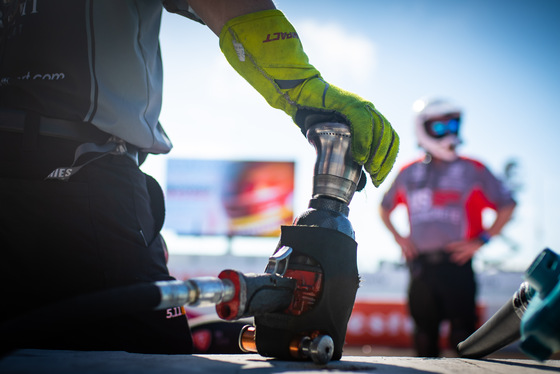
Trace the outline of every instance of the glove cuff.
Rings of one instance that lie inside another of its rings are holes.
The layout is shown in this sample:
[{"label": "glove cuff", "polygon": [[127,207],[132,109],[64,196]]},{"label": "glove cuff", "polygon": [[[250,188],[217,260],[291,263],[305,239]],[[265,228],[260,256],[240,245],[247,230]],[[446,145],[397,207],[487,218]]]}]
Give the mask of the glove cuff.
[{"label": "glove cuff", "polygon": [[220,33],[220,47],[226,58],[233,68],[255,88],[267,101],[273,107],[284,111],[293,118],[297,110],[296,100],[303,82],[312,77],[319,76],[319,72],[310,64],[295,29],[280,10],[266,10],[240,16],[232,19],[226,23]]},{"label": "glove cuff", "polygon": [[270,9],[246,14],[230,19],[223,27],[221,31],[219,36],[220,42],[220,47],[222,47],[221,43],[224,38],[224,34],[231,28],[237,28],[237,26],[246,23],[250,23],[267,18],[272,17],[281,17],[285,18],[284,14],[280,10],[276,9]]}]

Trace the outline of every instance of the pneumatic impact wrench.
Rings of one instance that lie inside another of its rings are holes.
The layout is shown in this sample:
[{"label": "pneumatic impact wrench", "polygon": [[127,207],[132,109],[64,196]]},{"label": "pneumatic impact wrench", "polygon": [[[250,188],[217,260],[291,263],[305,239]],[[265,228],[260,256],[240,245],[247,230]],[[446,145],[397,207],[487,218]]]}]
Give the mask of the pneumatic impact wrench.
[{"label": "pneumatic impact wrench", "polygon": [[361,166],[353,161],[350,150],[351,136],[347,126],[337,123],[321,123],[310,128],[307,133],[308,141],[315,147],[317,155],[314,172],[312,198],[309,203],[309,208],[295,219],[293,226],[282,226],[279,244],[266,269],[265,273],[296,281],[291,301],[286,309],[268,313],[255,314],[255,326],[244,328],[240,341],[242,349],[256,351],[263,356],[294,360],[311,359],[318,364],[340,359],[348,322],[354,303],[359,281],[356,257],[357,244],[354,240],[354,231],[348,217],[349,210],[348,206],[358,185],[362,170]]},{"label": "pneumatic impact wrench", "polygon": [[199,291],[192,294],[206,294],[205,289],[211,290],[203,298],[214,303],[219,317],[226,320],[234,320],[251,316],[255,317],[254,326],[245,326],[240,335],[239,341],[242,351],[257,352],[263,356],[291,360],[313,360],[317,365],[340,359],[348,322],[352,311],[359,282],[356,255],[357,245],[354,239],[354,231],[348,217],[349,210],[348,206],[358,186],[363,167],[353,161],[350,150],[351,136],[347,126],[337,123],[322,123],[312,126],[307,133],[308,140],[315,148],[317,155],[314,171],[312,197],[309,203],[309,208],[295,219],[293,225],[282,227],[279,243],[263,274],[243,274],[234,270],[223,270],[219,276],[219,282],[204,280],[198,283]]}]

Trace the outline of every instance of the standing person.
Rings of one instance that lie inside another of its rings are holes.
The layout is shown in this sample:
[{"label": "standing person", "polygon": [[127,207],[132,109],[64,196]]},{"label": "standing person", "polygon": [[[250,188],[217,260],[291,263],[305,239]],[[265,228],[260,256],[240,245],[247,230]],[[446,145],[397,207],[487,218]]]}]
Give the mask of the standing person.
[{"label": "standing person", "polygon": [[[376,187],[383,181],[395,161],[399,141],[389,122],[366,100],[328,84],[308,61],[296,30],[270,0],[52,0],[4,0],[0,6],[0,233],[1,242],[0,289],[4,302],[0,312],[0,322],[5,322],[41,306],[79,295],[134,284],[172,279],[166,266],[163,241],[159,233],[163,223],[163,198],[159,185],[138,168],[146,155],[168,153],[173,146],[158,120],[161,108],[162,66],[159,45],[159,31],[163,8],[205,24],[219,37],[220,48],[231,65],[275,108],[285,111],[304,133],[311,124],[324,121],[343,121],[351,127],[354,159],[364,166]],[[148,313],[129,313],[96,321],[85,320],[53,335],[34,334],[23,338],[25,347],[98,350],[120,350],[155,353],[192,353],[192,342],[186,317],[175,310]],[[76,318],[82,311],[70,308],[59,311],[64,316]]]},{"label": "standing person", "polygon": [[[460,144],[459,133],[461,121],[461,109],[446,101],[434,100],[429,102],[423,101],[415,119],[415,129],[419,145],[426,153],[422,159],[412,162],[401,169],[390,188],[383,197],[380,208],[381,219],[390,231],[401,248],[410,270],[410,280],[408,292],[409,309],[415,324],[414,345],[418,356],[429,357],[439,357],[439,326],[444,319],[450,322],[449,346],[454,347],[474,332],[476,323],[476,285],[472,265],[472,256],[494,236],[498,234],[511,217],[515,206],[513,198],[500,181],[480,161],[458,156],[456,148]],[[391,213],[399,203],[407,207],[409,222],[409,235],[403,235],[396,230],[391,220]],[[484,228],[482,222],[482,212],[486,207],[496,211],[496,218],[490,227]]]}]

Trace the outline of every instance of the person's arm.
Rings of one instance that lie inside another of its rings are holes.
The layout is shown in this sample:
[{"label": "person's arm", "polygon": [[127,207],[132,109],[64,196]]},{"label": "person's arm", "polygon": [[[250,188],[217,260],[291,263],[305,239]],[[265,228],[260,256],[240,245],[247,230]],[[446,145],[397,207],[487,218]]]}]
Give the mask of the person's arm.
[{"label": "person's arm", "polygon": [[204,23],[217,35],[219,35],[225,24],[232,19],[247,14],[265,10],[276,9],[274,3],[270,0],[189,0],[188,3]]},{"label": "person's arm", "polygon": [[417,251],[415,247],[411,241],[409,237],[403,237],[396,229],[393,224],[391,220],[391,211],[387,209],[380,205],[379,209],[379,213],[382,221],[390,232],[393,234],[395,240],[399,245],[401,247],[402,253],[406,260],[409,261],[413,259],[417,256]]},{"label": "person's arm", "polygon": [[486,231],[489,237],[499,235],[505,225],[510,221],[516,206],[516,203],[500,208],[497,212],[496,218],[493,223]]},{"label": "person's arm", "polygon": [[282,110],[291,117],[305,135],[310,127],[321,122],[337,122],[347,124],[352,135],[352,158],[370,174],[373,184],[377,187],[383,182],[392,168],[397,156],[400,141],[398,136],[387,119],[377,110],[373,104],[354,94],[343,90],[326,82],[318,71],[308,60],[297,32],[281,11],[276,9],[271,0],[189,0],[188,4],[201,20],[215,33],[219,36],[220,47],[227,60],[238,73],[261,94],[272,107]]},{"label": "person's arm", "polygon": [[390,218],[391,214],[390,210],[386,209],[382,206],[380,206],[379,209],[379,213],[382,221],[385,225],[387,228],[395,238],[400,237],[400,235],[396,229],[395,228]]},{"label": "person's arm", "polygon": [[451,254],[451,260],[460,265],[465,263],[472,258],[477,251],[485,244],[487,243],[492,236],[498,235],[506,224],[510,221],[517,204],[513,203],[497,210],[495,219],[491,226],[483,233],[485,233],[484,238],[480,237],[474,238],[467,240],[450,243],[446,248]]}]

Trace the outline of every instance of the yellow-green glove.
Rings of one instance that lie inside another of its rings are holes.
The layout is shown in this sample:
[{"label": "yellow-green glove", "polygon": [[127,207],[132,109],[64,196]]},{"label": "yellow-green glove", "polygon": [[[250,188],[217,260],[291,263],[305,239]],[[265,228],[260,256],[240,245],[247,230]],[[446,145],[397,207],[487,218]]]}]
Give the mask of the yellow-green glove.
[{"label": "yellow-green glove", "polygon": [[364,166],[376,187],[380,185],[392,168],[398,152],[399,142],[398,136],[384,116],[375,109],[374,105],[358,96],[331,85],[324,81],[319,73],[309,62],[295,29],[279,10],[267,10],[234,18],[225,25],[220,34],[220,46],[229,63],[264,97],[271,106],[287,113],[302,130],[304,134],[309,126],[319,122],[340,122],[349,125],[352,135],[352,154],[355,161]]}]

